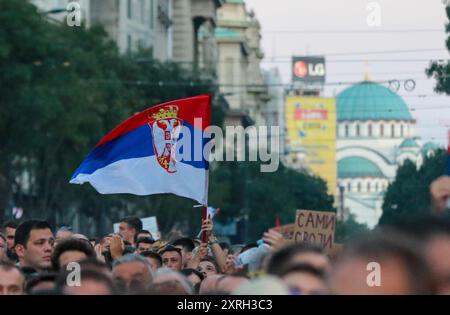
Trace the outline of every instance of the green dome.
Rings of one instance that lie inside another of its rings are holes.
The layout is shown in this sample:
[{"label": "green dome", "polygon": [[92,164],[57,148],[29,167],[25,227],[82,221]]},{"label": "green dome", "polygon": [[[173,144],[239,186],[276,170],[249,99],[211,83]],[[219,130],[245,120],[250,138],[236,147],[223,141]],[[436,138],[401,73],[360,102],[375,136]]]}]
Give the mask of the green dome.
[{"label": "green dome", "polygon": [[411,138],[407,139],[406,139],[400,144],[400,148],[404,148],[419,147],[419,146],[416,141],[415,139]]},{"label": "green dome", "polygon": [[348,157],[343,159],[338,162],[338,178],[355,177],[385,177],[382,172],[376,164],[365,158],[361,157]]},{"label": "green dome", "polygon": [[426,153],[430,150],[434,150],[433,151],[439,148],[440,147],[436,144],[432,142],[428,142],[424,144],[421,149],[421,152],[425,154]]},{"label": "green dome", "polygon": [[336,104],[337,102],[337,117],[338,121],[355,120],[412,120],[412,117],[406,104],[401,97],[387,88],[379,84],[368,81],[364,81],[346,89],[337,95]]}]

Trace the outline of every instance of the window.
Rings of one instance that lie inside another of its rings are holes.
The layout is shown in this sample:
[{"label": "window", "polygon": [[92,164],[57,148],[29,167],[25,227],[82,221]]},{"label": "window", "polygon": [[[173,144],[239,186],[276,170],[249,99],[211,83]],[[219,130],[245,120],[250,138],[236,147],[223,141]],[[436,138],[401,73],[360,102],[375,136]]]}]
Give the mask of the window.
[{"label": "window", "polygon": [[379,186],[378,182],[376,182],[375,187],[375,192],[378,192],[379,190]]},{"label": "window", "polygon": [[384,135],[384,125],[382,124],[380,124],[380,136],[383,137]]},{"label": "window", "polygon": [[357,187],[357,191],[360,192],[361,192],[361,184],[362,183],[358,182]]},{"label": "window", "polygon": [[370,123],[368,126],[368,136],[371,137],[372,137],[372,126]]},{"label": "window", "polygon": [[367,184],[367,192],[370,192],[371,190],[371,184],[369,181]]},{"label": "window", "polygon": [[358,123],[356,126],[356,136],[359,137],[360,135],[360,126]]},{"label": "window", "polygon": [[404,125],[403,124],[401,125],[400,136],[403,137],[404,137]]},{"label": "window", "polygon": [[132,0],[127,0],[127,15],[128,19],[131,19],[132,17]]},{"label": "window", "polygon": [[391,138],[394,138],[395,136],[395,127],[393,123],[391,126]]},{"label": "window", "polygon": [[345,137],[348,137],[349,135],[349,127],[347,123],[345,126]]},{"label": "window", "polygon": [[351,186],[351,182],[348,182],[347,187],[347,191],[350,192],[352,187]]}]

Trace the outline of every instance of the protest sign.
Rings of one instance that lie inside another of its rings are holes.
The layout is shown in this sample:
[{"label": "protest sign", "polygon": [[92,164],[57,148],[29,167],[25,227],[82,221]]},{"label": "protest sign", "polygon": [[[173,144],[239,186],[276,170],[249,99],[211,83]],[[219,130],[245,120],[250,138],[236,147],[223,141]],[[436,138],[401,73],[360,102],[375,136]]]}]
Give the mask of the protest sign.
[{"label": "protest sign", "polygon": [[336,220],[336,213],[334,212],[317,211],[309,210],[297,210],[295,224],[293,239],[296,243],[301,242],[306,242],[316,244],[324,248],[327,254],[331,253],[333,249]]}]

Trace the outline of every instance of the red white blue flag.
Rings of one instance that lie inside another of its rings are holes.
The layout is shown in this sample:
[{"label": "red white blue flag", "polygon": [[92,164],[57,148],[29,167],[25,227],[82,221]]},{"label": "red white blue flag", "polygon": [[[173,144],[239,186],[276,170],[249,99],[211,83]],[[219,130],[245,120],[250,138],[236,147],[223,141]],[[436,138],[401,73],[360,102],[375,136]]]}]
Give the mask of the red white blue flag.
[{"label": "red white blue flag", "polygon": [[131,117],[123,122],[103,138],[89,154],[72,176],[70,183],[75,184],[82,184],[88,181],[100,194],[127,193],[138,195],[147,195],[165,193],[171,193],[196,200],[203,205],[207,205],[208,185],[208,160],[203,151],[206,143],[204,131],[210,125],[211,99],[208,94],[161,104],[147,109]]}]

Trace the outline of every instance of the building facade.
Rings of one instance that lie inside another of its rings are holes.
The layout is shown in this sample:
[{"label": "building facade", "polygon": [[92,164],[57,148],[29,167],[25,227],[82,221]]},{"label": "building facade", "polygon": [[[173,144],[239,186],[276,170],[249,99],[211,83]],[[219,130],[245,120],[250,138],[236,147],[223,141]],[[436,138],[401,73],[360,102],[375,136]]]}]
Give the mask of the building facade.
[{"label": "building facade", "polygon": [[172,0],[173,8],[173,55],[172,53],[173,61],[179,63],[185,67],[197,70],[202,74],[212,78],[215,78],[215,67],[211,66],[216,62],[217,48],[213,34],[217,23],[216,11],[223,5],[223,0]]},{"label": "building facade", "polygon": [[218,25],[215,34],[219,49],[218,66],[218,80],[220,87],[220,91],[225,97],[229,104],[229,109],[225,124],[236,125],[244,125],[248,124],[265,125],[265,111],[266,103],[269,99],[268,92],[261,69],[260,64],[264,56],[260,44],[261,38],[260,25],[254,14],[248,11],[243,0],[227,0],[218,11]]},{"label": "building facade", "polygon": [[431,154],[436,146],[430,142],[422,146],[420,140],[415,133],[416,122],[413,118],[404,100],[398,95],[382,85],[369,81],[364,81],[342,91],[336,98],[337,110],[337,153],[338,184],[342,194],[344,213],[354,214],[357,221],[373,227],[377,224],[382,212],[382,205],[385,193],[389,184],[395,177],[397,169],[407,159],[412,160],[419,168],[425,156]]}]

